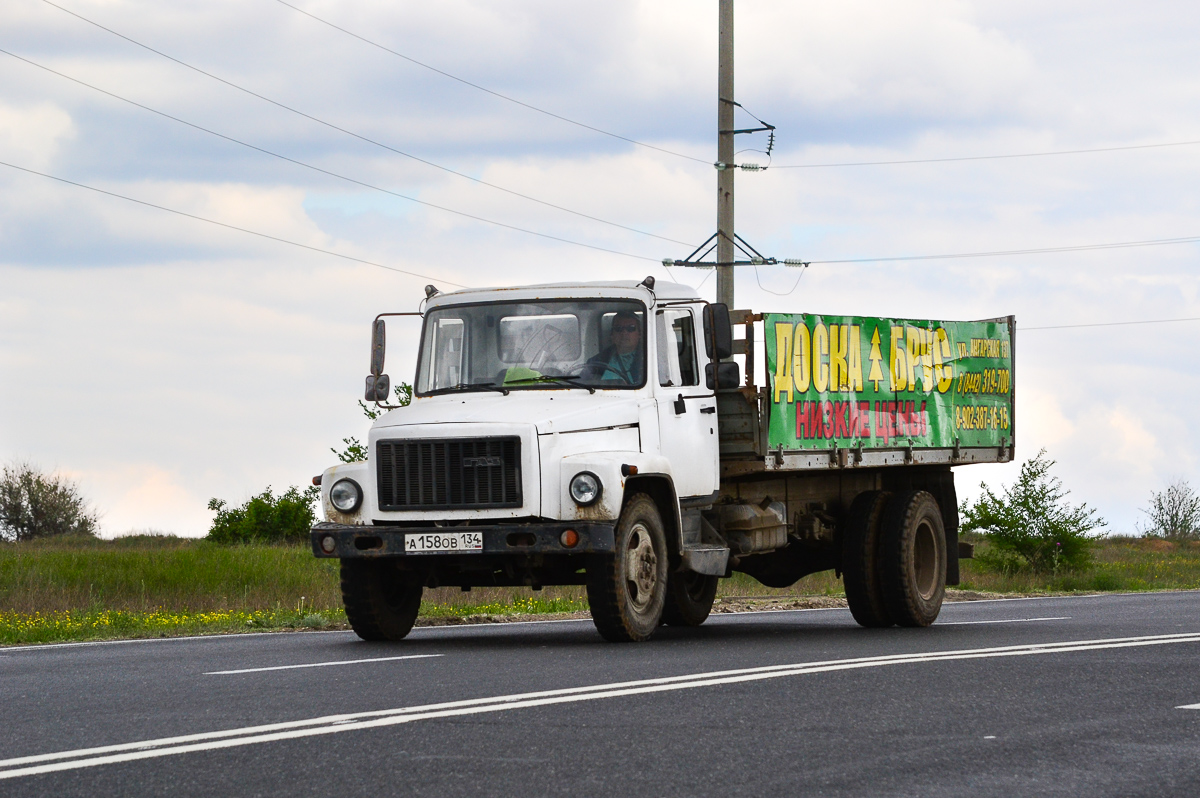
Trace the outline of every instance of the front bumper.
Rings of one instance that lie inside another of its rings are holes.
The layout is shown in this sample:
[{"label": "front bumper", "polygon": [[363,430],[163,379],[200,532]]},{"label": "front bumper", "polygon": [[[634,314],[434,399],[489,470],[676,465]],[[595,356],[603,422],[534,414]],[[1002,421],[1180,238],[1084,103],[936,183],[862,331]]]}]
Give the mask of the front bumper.
[{"label": "front bumper", "polygon": [[[448,527],[403,527],[348,525],[326,522],[315,524],[311,531],[310,537],[313,553],[319,558],[342,558],[410,557],[414,558],[473,557],[483,554],[498,555],[554,554],[563,555],[609,553],[615,550],[615,524],[598,522],[549,522],[533,524],[500,524],[492,526]],[[434,534],[466,531],[483,533],[483,552],[406,553],[404,545],[405,534]],[[573,530],[579,535],[579,543],[570,549],[561,543],[561,534],[567,530]],[[336,544],[328,554],[322,547],[322,539],[331,536]]]}]

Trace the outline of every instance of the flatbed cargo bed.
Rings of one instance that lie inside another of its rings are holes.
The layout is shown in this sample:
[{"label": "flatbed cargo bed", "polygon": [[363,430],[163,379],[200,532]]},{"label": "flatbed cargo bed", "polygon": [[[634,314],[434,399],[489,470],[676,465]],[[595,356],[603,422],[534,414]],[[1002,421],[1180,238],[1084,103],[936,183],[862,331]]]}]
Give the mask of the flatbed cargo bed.
[{"label": "flatbed cargo bed", "polygon": [[[745,329],[744,337],[735,340],[735,352],[745,356],[745,386],[717,392],[721,476],[727,478],[767,473],[923,465],[940,466],[1011,462],[1015,453],[1015,318],[1010,316],[973,322],[950,322],[734,311],[729,315]],[[760,363],[756,364],[754,337],[756,323],[767,340]],[[756,365],[762,365],[766,386],[755,385]]]}]

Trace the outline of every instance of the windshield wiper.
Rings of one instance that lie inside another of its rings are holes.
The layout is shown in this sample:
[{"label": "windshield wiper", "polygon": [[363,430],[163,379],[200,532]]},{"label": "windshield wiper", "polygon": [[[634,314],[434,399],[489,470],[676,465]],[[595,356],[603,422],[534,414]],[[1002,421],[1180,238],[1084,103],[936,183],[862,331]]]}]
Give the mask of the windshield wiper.
[{"label": "windshield wiper", "polygon": [[589,393],[594,394],[596,389],[589,385],[578,385],[572,381],[580,379],[581,375],[566,375],[562,376],[542,375],[535,377],[529,377],[510,380],[505,380],[505,385],[514,385],[528,383],[552,383],[562,385],[566,387],[582,388],[587,389]]},{"label": "windshield wiper", "polygon": [[487,390],[499,392],[506,396],[510,393],[508,389],[493,382],[487,382],[485,383],[460,383],[456,385],[430,391],[428,395],[438,395],[455,392],[468,392],[480,390]]}]

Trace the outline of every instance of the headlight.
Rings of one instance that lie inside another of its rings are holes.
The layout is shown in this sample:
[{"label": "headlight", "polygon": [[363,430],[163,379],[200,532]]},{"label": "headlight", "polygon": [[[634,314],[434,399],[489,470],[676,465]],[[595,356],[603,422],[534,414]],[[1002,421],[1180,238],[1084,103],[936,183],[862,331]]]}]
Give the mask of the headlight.
[{"label": "headlight", "polygon": [[363,496],[362,489],[354,480],[346,478],[334,483],[329,492],[329,500],[337,510],[343,513],[352,513],[360,507]]},{"label": "headlight", "polygon": [[574,476],[569,484],[569,491],[574,501],[581,506],[587,506],[595,503],[599,498],[602,492],[602,485],[600,480],[594,473],[584,471]]}]

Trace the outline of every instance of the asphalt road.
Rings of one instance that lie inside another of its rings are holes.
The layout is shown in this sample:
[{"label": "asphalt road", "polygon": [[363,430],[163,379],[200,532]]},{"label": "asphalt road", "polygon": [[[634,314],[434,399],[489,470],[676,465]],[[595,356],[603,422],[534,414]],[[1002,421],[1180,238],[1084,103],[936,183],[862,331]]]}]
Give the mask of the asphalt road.
[{"label": "asphalt road", "polygon": [[1200,592],[962,603],[946,605],[936,626],[923,630],[860,630],[845,610],[809,610],[715,616],[699,629],[665,629],[648,645],[603,643],[589,621],[422,628],[398,645],[366,644],[348,633],[272,634],[0,649],[0,796],[197,795],[767,795],[1154,795],[1200,795]]}]

